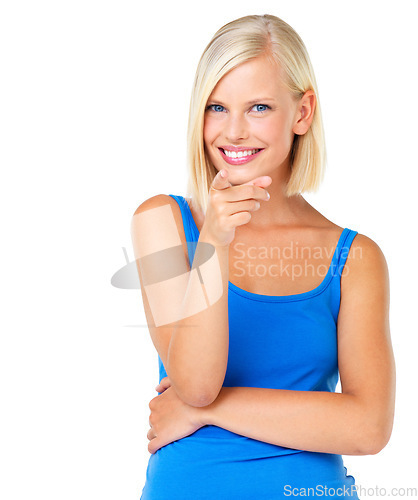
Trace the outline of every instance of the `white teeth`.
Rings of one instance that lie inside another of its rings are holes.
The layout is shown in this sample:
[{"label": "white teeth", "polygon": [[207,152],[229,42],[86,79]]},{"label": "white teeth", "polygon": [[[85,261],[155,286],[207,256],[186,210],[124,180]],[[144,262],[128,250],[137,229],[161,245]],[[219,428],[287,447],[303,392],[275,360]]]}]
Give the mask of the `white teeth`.
[{"label": "white teeth", "polygon": [[238,153],[236,152],[225,150],[224,151],[224,152],[227,157],[234,158],[240,158],[245,156],[249,156],[254,154],[260,150],[256,149],[252,149],[254,150],[239,151]]}]

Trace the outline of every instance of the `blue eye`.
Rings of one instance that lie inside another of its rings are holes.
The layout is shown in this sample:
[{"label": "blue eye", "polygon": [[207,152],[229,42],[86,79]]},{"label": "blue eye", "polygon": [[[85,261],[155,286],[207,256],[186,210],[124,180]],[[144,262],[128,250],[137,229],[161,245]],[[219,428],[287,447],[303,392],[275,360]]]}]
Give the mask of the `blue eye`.
[{"label": "blue eye", "polygon": [[[225,109],[222,105],[216,104],[211,104],[206,107],[206,110],[211,110],[217,113],[225,111]],[[265,112],[269,109],[271,109],[271,107],[267,105],[263,104],[257,104],[253,106],[253,108],[257,107],[256,112],[260,113],[264,113]],[[259,109],[260,107],[266,109]]]},{"label": "blue eye", "polygon": [[[222,106],[217,104],[213,104],[208,106],[207,106],[206,110],[212,110],[216,112],[220,112],[225,108]],[[221,108],[223,109],[218,109]]]},{"label": "blue eye", "polygon": [[257,112],[264,112],[268,109],[271,109],[270,106],[263,104],[257,104],[253,107],[263,107],[267,109],[257,109]]}]

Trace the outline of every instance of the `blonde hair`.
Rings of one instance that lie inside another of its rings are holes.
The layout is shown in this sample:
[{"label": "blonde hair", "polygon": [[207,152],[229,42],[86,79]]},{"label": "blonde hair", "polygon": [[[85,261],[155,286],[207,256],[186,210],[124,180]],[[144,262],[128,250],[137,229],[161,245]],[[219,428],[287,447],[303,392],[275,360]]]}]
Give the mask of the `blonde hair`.
[{"label": "blonde hair", "polygon": [[192,204],[206,213],[209,188],[217,172],[205,151],[203,136],[203,131],[206,103],[214,88],[223,76],[238,65],[251,59],[263,55],[279,65],[285,77],[284,83],[294,99],[299,100],[307,90],[313,90],[316,97],[316,105],[311,126],[304,135],[295,135],[291,152],[291,172],[286,188],[287,197],[307,191],[317,191],[324,175],[326,156],[325,141],[317,87],[314,73],[307,50],[302,40],[292,27],[276,16],[265,14],[247,16],[231,21],[219,29],[206,47],[199,61],[195,76],[190,103],[187,139],[188,180],[186,193],[192,198]]}]

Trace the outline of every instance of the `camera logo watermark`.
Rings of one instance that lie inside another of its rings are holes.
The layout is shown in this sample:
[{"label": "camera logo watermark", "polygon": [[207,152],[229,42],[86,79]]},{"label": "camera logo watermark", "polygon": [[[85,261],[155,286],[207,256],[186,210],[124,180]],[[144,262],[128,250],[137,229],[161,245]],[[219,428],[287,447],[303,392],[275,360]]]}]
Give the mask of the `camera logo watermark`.
[{"label": "camera logo watermark", "polygon": [[[135,214],[131,224],[131,232],[136,260],[130,263],[124,248],[127,264],[114,275],[111,281],[112,285],[121,288],[141,288],[140,275],[142,282],[143,291],[146,297],[155,327],[167,325],[189,317],[206,309],[218,301],[222,295],[223,291],[221,270],[215,246],[205,242],[188,242],[190,252],[191,246],[197,243],[191,269],[189,268],[171,207],[169,204]],[[155,227],[164,228],[164,231],[159,231],[158,238],[152,237],[155,232]]]}]

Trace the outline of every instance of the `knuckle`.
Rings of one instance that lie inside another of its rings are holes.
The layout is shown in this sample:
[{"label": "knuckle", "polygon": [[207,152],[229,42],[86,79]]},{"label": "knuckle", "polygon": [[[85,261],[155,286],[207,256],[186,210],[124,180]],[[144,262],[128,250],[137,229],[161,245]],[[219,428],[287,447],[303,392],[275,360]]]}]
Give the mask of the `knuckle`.
[{"label": "knuckle", "polygon": [[214,210],[216,214],[221,214],[223,206],[220,199],[219,199],[215,205],[214,206]]},{"label": "knuckle", "polygon": [[217,190],[213,188],[211,189],[210,190],[210,197],[212,200],[216,199],[220,196],[220,192]]},{"label": "knuckle", "polygon": [[227,217],[223,218],[223,216],[220,220],[220,224],[221,228],[225,231],[229,231],[233,229],[233,225]]},{"label": "knuckle", "polygon": [[225,220],[226,218],[219,206],[215,211],[215,215],[217,222],[218,225],[222,227],[225,225],[226,220]]}]

